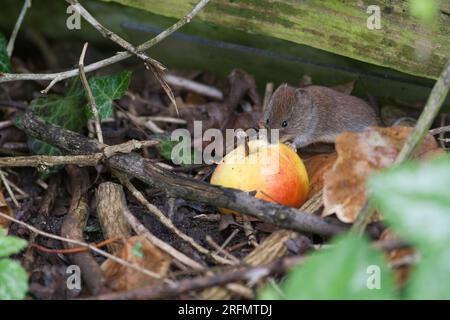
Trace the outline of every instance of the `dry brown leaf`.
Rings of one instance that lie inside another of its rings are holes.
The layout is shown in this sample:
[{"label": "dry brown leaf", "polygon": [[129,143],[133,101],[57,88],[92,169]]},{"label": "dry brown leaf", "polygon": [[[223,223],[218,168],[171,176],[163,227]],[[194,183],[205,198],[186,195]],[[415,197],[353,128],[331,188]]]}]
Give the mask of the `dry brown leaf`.
[{"label": "dry brown leaf", "polygon": [[[134,236],[127,239],[123,247],[114,255],[138,266],[150,270],[164,278],[169,270],[171,262],[171,257],[155,246],[143,236]],[[127,267],[108,259],[103,263],[101,267],[104,272],[105,277],[112,290],[119,291],[128,290],[156,283],[162,280],[156,279]],[[133,249],[139,246],[137,250],[141,252],[142,256],[136,255]]]},{"label": "dry brown leaf", "polygon": [[[9,216],[12,217],[14,216],[14,213],[12,209],[7,203],[1,190],[0,191],[0,212]],[[10,221],[2,217],[0,217],[0,228],[1,226],[4,230],[6,234],[7,232],[7,230],[10,224]]]},{"label": "dry brown leaf", "polygon": [[321,154],[313,156],[305,160],[304,163],[308,174],[309,180],[309,191],[308,198],[310,198],[316,193],[322,189],[324,184],[324,175],[333,165],[337,157],[336,152],[331,154]]},{"label": "dry brown leaf", "polygon": [[[323,214],[325,216],[335,213],[340,220],[347,223],[353,223],[366,201],[365,187],[367,178],[375,171],[392,165],[408,136],[414,128],[406,127],[391,127],[387,128],[375,127],[368,127],[361,133],[347,132],[338,136],[336,140],[336,149],[338,157],[334,165],[324,176],[324,202],[325,208]],[[431,135],[427,135],[424,141],[415,153],[415,158],[425,158],[442,153],[435,140]]]}]

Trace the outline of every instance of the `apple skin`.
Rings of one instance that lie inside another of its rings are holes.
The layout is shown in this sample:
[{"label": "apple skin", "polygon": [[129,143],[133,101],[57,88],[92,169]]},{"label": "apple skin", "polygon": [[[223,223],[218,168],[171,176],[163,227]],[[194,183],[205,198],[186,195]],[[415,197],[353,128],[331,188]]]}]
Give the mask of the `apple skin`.
[{"label": "apple skin", "polygon": [[[309,188],[309,181],[306,169],[302,161],[295,151],[283,144],[269,144],[261,140],[251,140],[248,144],[248,155],[245,155],[245,145],[240,145],[225,156],[222,161],[216,168],[211,178],[211,184],[240,190],[249,192],[256,191],[255,197],[261,199],[296,208],[300,207],[306,200]],[[237,214],[237,212],[228,209],[220,208],[220,212],[227,214],[232,213]]]}]

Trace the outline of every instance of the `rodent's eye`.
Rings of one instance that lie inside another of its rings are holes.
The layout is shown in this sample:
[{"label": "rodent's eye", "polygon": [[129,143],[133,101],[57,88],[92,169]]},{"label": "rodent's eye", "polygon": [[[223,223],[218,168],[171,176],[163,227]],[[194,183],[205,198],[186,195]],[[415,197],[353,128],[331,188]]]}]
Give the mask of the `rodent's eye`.
[{"label": "rodent's eye", "polygon": [[282,123],[282,127],[284,128],[288,126],[288,122],[287,121],[283,121]]}]

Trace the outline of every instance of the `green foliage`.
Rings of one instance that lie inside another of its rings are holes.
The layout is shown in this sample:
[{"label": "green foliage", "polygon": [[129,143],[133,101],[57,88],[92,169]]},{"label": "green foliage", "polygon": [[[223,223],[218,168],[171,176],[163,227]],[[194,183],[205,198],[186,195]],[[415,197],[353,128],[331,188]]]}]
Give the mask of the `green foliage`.
[{"label": "green foliage", "polygon": [[[418,299],[450,299],[450,289],[448,285],[450,277],[450,156],[447,155],[427,162],[410,162],[384,171],[369,178],[368,187],[370,198],[385,218],[387,222],[400,237],[416,247],[421,257],[419,264],[414,267],[406,288],[400,296],[393,291],[390,273],[380,253],[374,250],[367,241],[350,234],[343,236],[332,242],[332,248],[312,254],[306,261],[291,272],[282,287],[282,295],[271,287],[262,293],[261,298],[312,299],[388,299],[395,298]],[[365,282],[370,275],[364,272],[369,265],[379,266],[381,273],[381,289],[368,290]]]},{"label": "green foliage", "polygon": [[28,275],[21,265],[17,262],[6,257],[12,254],[17,253],[23,249],[28,244],[25,240],[15,237],[9,236],[5,236],[0,226],[0,300],[23,299],[27,291]]},{"label": "green foliage", "polygon": [[[3,258],[18,252],[27,246],[27,242],[24,240],[16,237],[0,235],[0,258]],[[3,235],[3,231],[0,230],[0,231]]]},{"label": "green foliage", "polygon": [[417,163],[411,162],[391,169],[372,177],[369,182],[369,192],[373,200],[385,217],[402,238],[406,239],[426,251],[448,246],[450,242],[450,160],[447,156],[428,162]]},{"label": "green foliage", "polygon": [[[40,117],[51,123],[76,132],[81,132],[86,123],[86,118],[83,112],[82,106],[84,101],[84,92],[79,79],[72,79],[64,96],[60,96],[55,94],[38,97],[31,102],[30,109]],[[61,155],[61,152],[56,148],[36,139],[31,138],[28,142],[29,146],[33,153],[45,155]]]},{"label": "green foliage", "polygon": [[409,0],[409,4],[410,12],[413,16],[418,18],[425,22],[432,22],[439,12],[439,1],[435,0]]},{"label": "green foliage", "polygon": [[449,247],[444,249],[432,252],[423,252],[422,259],[419,264],[415,269],[411,277],[406,293],[406,298],[411,299],[450,299],[450,289],[449,285],[450,279],[450,251]]},{"label": "green foliage", "polygon": [[[171,140],[171,134],[162,133],[160,134],[156,134],[152,135],[152,138],[160,142],[157,146],[162,157],[168,160],[172,161],[172,152],[176,145],[183,142]],[[179,153],[175,153],[177,157],[179,157],[179,164],[189,165],[194,163],[194,155],[195,149],[189,147],[189,152],[184,152],[184,149],[179,150]]]},{"label": "green foliage", "polygon": [[[81,132],[85,129],[88,117],[92,116],[88,105],[88,101],[83,86],[78,78],[74,78],[69,83],[67,90],[63,96],[53,94],[39,97],[33,100],[30,105],[30,110],[37,114],[38,116],[51,123],[72,131]],[[100,77],[91,77],[89,80],[93,95],[97,105],[100,117],[105,118],[112,114],[112,101],[121,98],[125,93],[129,85],[131,74],[130,72],[123,72],[116,75]],[[31,138],[28,142],[29,146],[33,153],[45,155],[61,155],[61,152],[56,148],[36,139]],[[18,118],[15,123],[20,127],[22,119]]]},{"label": "green foliage", "polygon": [[[112,76],[98,77],[94,77],[90,78],[89,83],[92,91],[99,115],[100,119],[104,119],[109,117],[113,114],[113,109],[112,104],[113,100],[120,99],[125,94],[128,89],[131,77],[131,72],[125,71],[118,74]],[[92,118],[92,113],[89,105],[87,103],[86,107],[86,111],[88,118]]]},{"label": "green foliage", "polygon": [[414,244],[420,251],[422,259],[412,275],[406,293],[406,298],[419,299],[450,299],[450,287],[447,285],[450,279],[450,250],[448,246],[450,242],[450,156],[444,156],[428,162],[417,163],[413,162],[388,170],[373,177],[369,182],[369,189],[373,200],[390,224],[402,238]]},{"label": "green foliage", "polygon": [[[348,234],[332,242],[332,248],[313,253],[306,262],[297,267],[288,277],[283,286],[284,298],[289,299],[390,299],[394,298],[391,272],[385,264],[381,253],[372,248],[367,240],[352,234]],[[374,272],[372,268],[376,268],[380,276],[379,288],[371,286],[376,284],[371,282],[375,279],[370,275]],[[262,297],[271,299],[281,298],[274,290]]]},{"label": "green foliage", "polygon": [[6,39],[0,32],[0,72],[4,72],[7,73],[11,72],[11,67],[10,60],[8,56],[6,51],[7,43]]}]

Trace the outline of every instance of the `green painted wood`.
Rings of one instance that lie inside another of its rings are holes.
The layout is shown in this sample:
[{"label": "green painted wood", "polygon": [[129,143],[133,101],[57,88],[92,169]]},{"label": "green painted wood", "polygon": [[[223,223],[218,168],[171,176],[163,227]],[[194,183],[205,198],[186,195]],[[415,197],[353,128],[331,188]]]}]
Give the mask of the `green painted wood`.
[{"label": "green painted wood", "polygon": [[[436,79],[450,54],[450,20],[448,0],[442,0],[441,15],[430,25],[423,25],[409,15],[408,1],[396,0],[306,0],[302,1],[294,0],[212,0],[195,18],[212,24],[244,31],[250,34],[259,34],[303,44],[362,61],[395,69],[410,74]],[[191,0],[102,0],[117,2],[125,5],[142,9],[161,15],[178,18],[190,11],[197,1]],[[366,12],[368,5],[380,5],[382,30],[369,30],[366,23],[368,16]],[[422,48],[430,51],[427,59],[422,59],[415,53]]]}]

